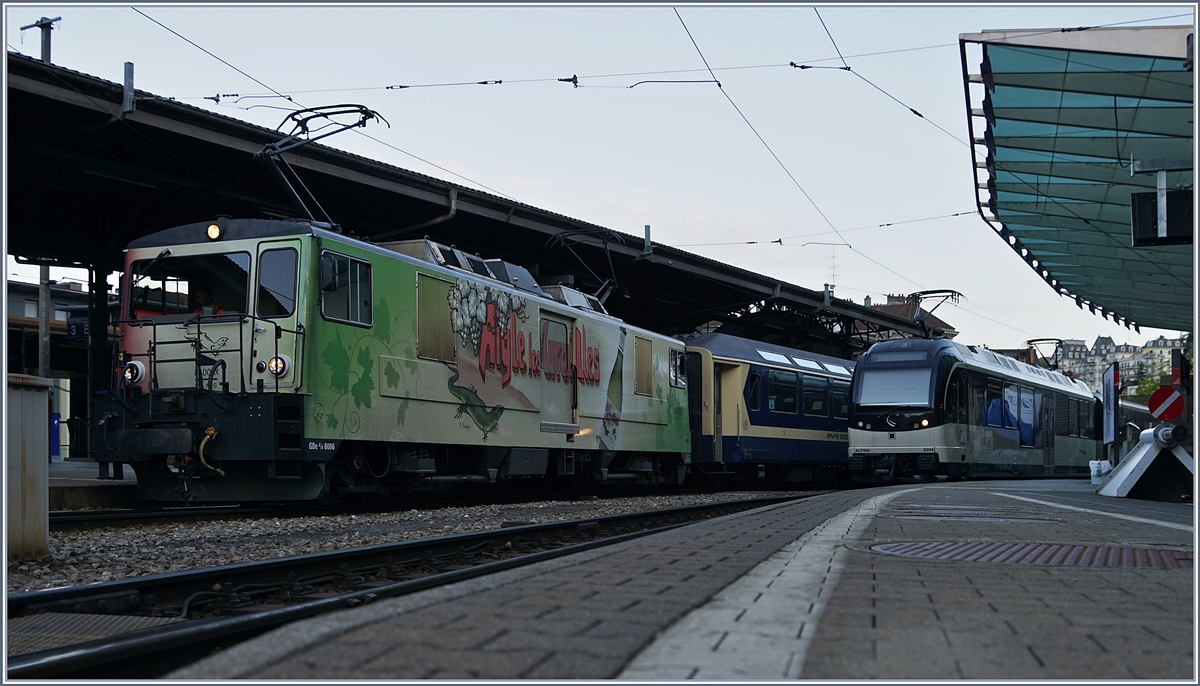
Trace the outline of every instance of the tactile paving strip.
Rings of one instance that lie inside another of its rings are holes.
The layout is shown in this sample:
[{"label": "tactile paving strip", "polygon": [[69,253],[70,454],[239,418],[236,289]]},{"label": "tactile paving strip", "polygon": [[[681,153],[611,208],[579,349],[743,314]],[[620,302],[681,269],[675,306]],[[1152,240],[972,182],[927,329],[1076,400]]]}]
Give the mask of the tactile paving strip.
[{"label": "tactile paving strip", "polygon": [[184,621],[180,618],[142,617],[111,615],[56,613],[45,613],[8,619],[6,641],[9,656],[100,638],[153,626]]},{"label": "tactile paving strip", "polygon": [[1052,544],[964,542],[904,542],[879,544],[871,547],[871,551],[907,557],[931,559],[1067,566],[1164,568],[1169,569],[1193,569],[1193,554],[1189,551]]}]

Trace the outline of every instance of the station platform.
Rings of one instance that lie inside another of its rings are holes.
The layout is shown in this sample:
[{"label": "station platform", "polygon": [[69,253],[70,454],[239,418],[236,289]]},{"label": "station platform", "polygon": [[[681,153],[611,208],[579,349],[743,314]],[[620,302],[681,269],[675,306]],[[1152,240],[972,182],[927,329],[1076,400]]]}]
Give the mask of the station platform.
[{"label": "station platform", "polygon": [[136,508],[136,479],[131,468],[124,467],[124,480],[100,479],[98,464],[92,460],[52,458],[49,464],[49,509],[53,511],[105,508]]},{"label": "station platform", "polygon": [[1101,497],[1084,480],[1028,480],[1003,482],[930,482],[839,492],[709,520],[599,549],[294,623],[169,674],[173,679],[586,679],[771,681],[785,679],[1182,679],[1195,681],[1193,505]]}]

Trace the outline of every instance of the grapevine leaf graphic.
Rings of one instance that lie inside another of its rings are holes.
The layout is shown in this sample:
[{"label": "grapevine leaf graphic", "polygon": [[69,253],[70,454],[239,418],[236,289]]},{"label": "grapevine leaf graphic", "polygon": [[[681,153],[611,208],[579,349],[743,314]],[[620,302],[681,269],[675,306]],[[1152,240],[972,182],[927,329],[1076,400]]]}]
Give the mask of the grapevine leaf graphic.
[{"label": "grapevine leaf graphic", "polygon": [[322,358],[333,372],[330,383],[330,388],[335,391],[345,393],[349,386],[349,376],[350,360],[347,350],[341,345],[340,336],[329,342],[322,354]]},{"label": "grapevine leaf graphic", "polygon": [[418,372],[418,366],[414,358],[416,357],[415,350],[411,344],[405,343],[404,348],[408,356],[403,364],[409,369],[410,373],[415,374]]},{"label": "grapevine leaf graphic", "polygon": [[396,370],[392,362],[390,360],[385,363],[384,374],[386,381],[387,387],[392,388],[396,388],[399,383],[399,374]]},{"label": "grapevine leaf graphic", "polygon": [[371,391],[375,388],[371,375],[371,360],[369,350],[365,347],[359,349],[357,357],[357,363],[363,369],[359,378],[350,389],[353,396],[356,407],[371,408]]},{"label": "grapevine leaf graphic", "polygon": [[330,414],[327,418],[327,427],[330,429],[336,429],[338,425],[338,421],[335,415]]},{"label": "grapevine leaf graphic", "polygon": [[397,425],[403,425],[405,417],[406,412],[408,408],[409,403],[409,399],[405,398],[401,402],[398,407],[397,412]]},{"label": "grapevine leaf graphic", "polygon": [[390,345],[391,341],[391,327],[390,313],[386,299],[380,299],[376,306],[375,335],[386,344]]}]

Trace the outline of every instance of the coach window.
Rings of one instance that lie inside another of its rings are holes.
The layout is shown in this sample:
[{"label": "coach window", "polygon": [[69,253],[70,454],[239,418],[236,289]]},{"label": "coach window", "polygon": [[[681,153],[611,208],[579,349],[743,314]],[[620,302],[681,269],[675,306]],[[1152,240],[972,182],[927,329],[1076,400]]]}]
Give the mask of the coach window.
[{"label": "coach window", "polygon": [[1020,427],[1019,434],[1021,447],[1033,447],[1035,435],[1035,407],[1033,389],[1026,387],[1020,387],[1019,420]]},{"label": "coach window", "polygon": [[1092,423],[1092,419],[1091,404],[1086,402],[1079,402],[1079,414],[1078,416],[1079,436],[1083,438],[1095,438]]},{"label": "coach window", "polygon": [[796,414],[798,406],[798,373],[770,369],[768,379],[768,409],[775,412]]},{"label": "coach window", "polygon": [[988,379],[985,398],[986,410],[986,425],[994,427],[1002,427],[1003,410],[1001,382],[995,379]]},{"label": "coach window", "polygon": [[759,411],[761,408],[761,376],[756,373],[751,373],[747,380],[745,390],[747,406],[750,411]]},{"label": "coach window", "polygon": [[1014,384],[1005,384],[1004,389],[1004,401],[1003,424],[1004,428],[1010,428],[1014,429],[1018,428],[1017,416],[1019,405],[1019,394],[1018,387]]},{"label": "coach window", "polygon": [[805,374],[803,378],[803,398],[804,414],[810,416],[829,417],[828,401],[829,393],[829,379]]},{"label": "coach window", "polygon": [[832,382],[832,406],[834,418],[841,419],[846,419],[849,415],[850,384],[846,382],[836,380]]},{"label": "coach window", "polygon": [[1068,420],[1069,426],[1068,431],[1068,435],[1074,437],[1080,436],[1079,418],[1080,414],[1079,407],[1079,401],[1075,399],[1068,399]]},{"label": "coach window", "polygon": [[321,313],[327,319],[367,327],[372,325],[372,305],[371,266],[369,262],[330,252],[323,252],[321,259]]},{"label": "coach window", "polygon": [[258,315],[265,318],[290,316],[295,310],[297,258],[297,250],[290,248],[265,250],[260,254],[258,269]]}]

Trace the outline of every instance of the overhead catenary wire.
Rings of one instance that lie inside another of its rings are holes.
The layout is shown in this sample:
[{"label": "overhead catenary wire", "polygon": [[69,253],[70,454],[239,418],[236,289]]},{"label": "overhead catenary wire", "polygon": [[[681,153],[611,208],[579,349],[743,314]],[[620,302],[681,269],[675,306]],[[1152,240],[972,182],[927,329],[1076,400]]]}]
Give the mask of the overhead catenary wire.
[{"label": "overhead catenary wire", "polygon": [[[777,244],[790,247],[795,245],[782,243],[785,240],[822,236],[831,234],[831,231],[825,231],[791,236],[785,236],[771,240],[758,240],[727,242],[682,244],[677,244],[673,247],[688,247],[734,245],[751,244]],[[890,222],[856,227],[848,229],[841,229],[842,233],[868,230],[923,222],[975,214],[979,214],[977,209],[968,211],[915,219]]]},{"label": "overhead catenary wire", "polygon": [[[303,107],[291,97],[283,94],[216,55],[136,8],[130,8],[139,14],[188,43],[251,80],[269,90],[276,95],[295,103],[298,109]],[[364,132],[359,129],[351,129],[355,132],[377,143],[450,174],[507,199],[514,200],[511,196],[500,192],[474,180],[379,139]]]},{"label": "overhead catenary wire", "polygon": [[829,219],[794,176],[729,95],[709,67],[707,60],[677,9],[673,8],[675,13],[697,52],[712,76],[722,94],[735,110],[791,180],[831,229],[841,237],[836,227]]},{"label": "overhead catenary wire", "polygon": [[[306,94],[408,89],[440,86],[543,83],[552,82],[572,82],[577,85],[580,79],[593,79],[680,74],[711,71],[707,69],[689,68],[683,69],[624,72],[578,75],[568,78],[548,77],[534,78],[482,80],[467,80],[459,82],[403,85],[380,85],[353,87],[308,89],[287,91],[295,95]],[[804,65],[794,62],[728,66],[713,66],[711,72],[724,71],[770,69],[793,67],[805,69],[835,69],[846,70],[845,67],[814,66],[814,63],[890,55],[911,52],[956,47],[958,43],[954,42],[843,55],[839,53],[838,57],[818,58],[804,60]],[[1086,27],[1051,29],[1015,34],[1012,38],[1079,31],[1187,17],[1192,14],[1175,14],[1158,17],[1125,21]],[[266,94],[220,94],[220,97],[246,97],[261,96]],[[177,99],[186,100],[213,99],[214,96],[185,96]],[[593,88],[628,88],[628,86],[586,86]]]}]

